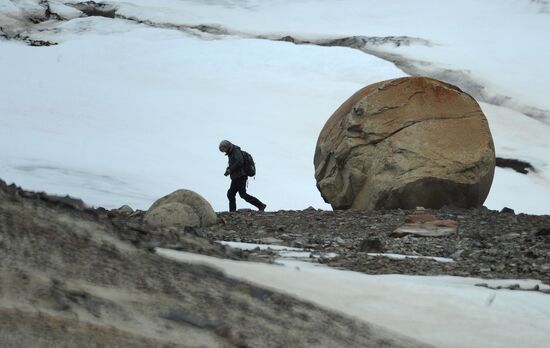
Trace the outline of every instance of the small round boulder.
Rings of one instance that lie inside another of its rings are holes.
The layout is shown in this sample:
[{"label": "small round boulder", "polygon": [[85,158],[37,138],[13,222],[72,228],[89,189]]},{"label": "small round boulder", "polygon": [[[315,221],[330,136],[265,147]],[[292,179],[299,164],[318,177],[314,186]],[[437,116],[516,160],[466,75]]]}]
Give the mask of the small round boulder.
[{"label": "small round boulder", "polygon": [[182,226],[205,227],[210,226],[216,223],[217,217],[211,205],[201,196],[193,191],[181,189],[161,198],[154,202],[145,215],[145,221],[153,225],[165,227],[176,226]]},{"label": "small round boulder", "polygon": [[319,136],[314,157],[315,173],[318,188],[324,200],[332,205],[333,209],[359,209],[370,210],[403,208],[410,209],[420,206],[427,208],[439,208],[446,205],[465,208],[481,206],[489,193],[495,169],[495,155],[493,142],[488,123],[477,102],[470,96],[453,85],[425,77],[407,77],[375,83],[358,91],[340,106],[326,123]]}]

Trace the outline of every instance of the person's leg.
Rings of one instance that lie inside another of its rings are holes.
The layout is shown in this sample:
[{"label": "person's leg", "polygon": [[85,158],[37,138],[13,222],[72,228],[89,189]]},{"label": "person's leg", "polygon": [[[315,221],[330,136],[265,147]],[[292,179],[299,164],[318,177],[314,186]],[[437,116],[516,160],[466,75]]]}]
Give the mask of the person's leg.
[{"label": "person's leg", "polygon": [[229,190],[227,191],[227,195],[229,202],[229,211],[232,212],[236,211],[236,195],[239,189],[238,183],[236,178],[236,180],[232,180],[231,183]]},{"label": "person's leg", "polygon": [[242,181],[239,181],[238,191],[241,198],[242,198],[247,202],[253,205],[262,211],[265,209],[266,205],[261,202],[260,200],[246,192],[246,187],[247,177],[242,177]]}]

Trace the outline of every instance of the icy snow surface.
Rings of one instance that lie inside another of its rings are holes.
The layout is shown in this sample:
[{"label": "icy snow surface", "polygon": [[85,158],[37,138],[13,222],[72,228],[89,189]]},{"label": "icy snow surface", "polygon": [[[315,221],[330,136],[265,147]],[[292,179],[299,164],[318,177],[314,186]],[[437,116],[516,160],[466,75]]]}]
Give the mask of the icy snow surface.
[{"label": "icy snow surface", "polygon": [[415,255],[408,255],[389,253],[368,253],[368,255],[372,256],[376,256],[387,257],[392,259],[401,260],[408,258],[415,259],[427,259],[432,260],[437,262],[448,263],[454,262],[454,260],[450,258],[440,257],[427,256]]},{"label": "icy snow surface", "polygon": [[368,275],[355,272],[338,270],[313,263],[291,260],[277,260],[285,266],[222,259],[165,249],[156,249],[159,255],[183,262],[205,264],[221,269],[229,276],[242,279],[310,301],[324,307],[341,312],[414,338],[438,347],[477,347],[490,348],[545,347],[550,339],[550,295],[532,291],[512,290],[494,290],[474,285],[487,282],[490,286],[518,284],[525,290],[538,285],[545,289],[550,288],[536,281],[522,280],[491,280],[445,276],[437,277],[393,275]]},{"label": "icy snow surface", "polygon": [[246,250],[253,250],[257,248],[263,250],[271,249],[275,251],[303,251],[303,249],[286,246],[280,245],[261,244],[253,243],[238,242],[226,241],[218,241],[220,244],[228,246],[232,248]]},{"label": "icy snow surface", "polygon": [[281,245],[265,244],[261,244],[241,242],[223,241],[218,241],[218,243],[228,246],[232,248],[246,250],[253,250],[257,248],[260,250],[266,250],[270,249],[276,252],[279,257],[286,259],[293,259],[298,260],[307,261],[320,258],[321,256],[325,259],[335,258],[338,254],[332,252],[326,253],[321,253],[313,251],[308,251],[304,249],[285,246]]},{"label": "icy snow surface", "polygon": [[[227,159],[216,149],[220,139],[229,139],[255,155],[259,175],[249,183],[249,191],[267,203],[268,210],[316,208],[331,209],[318,194],[313,176],[313,154],[318,133],[331,113],[355,91],[372,82],[408,75],[392,63],[356,49],[302,45],[254,38],[260,35],[275,37],[290,35],[302,39],[317,40],[347,36],[405,36],[422,39],[397,46],[389,42],[368,48],[378,56],[396,61],[410,73],[427,73],[450,80],[479,94],[495,140],[497,156],[528,160],[538,171],[525,176],[499,167],[486,205],[494,210],[507,206],[521,212],[548,214],[550,189],[548,97],[550,49],[546,39],[550,34],[550,14],[545,3],[523,0],[442,2],[429,0],[383,2],[378,0],[224,1],[140,0],[106,1],[116,7],[119,18],[82,17],[68,5],[74,1],[50,1],[50,9],[69,21],[51,20],[34,25],[24,18],[41,14],[39,0],[12,1],[0,0],[0,26],[5,34],[60,43],[50,47],[30,47],[16,41],[0,40],[0,177],[27,188],[80,197],[92,205],[112,208],[127,204],[144,210],[156,199],[179,188],[193,189],[211,202],[215,210],[227,210],[225,192],[229,184],[223,174]],[[210,34],[189,27],[201,25],[226,31],[229,35]],[[123,18],[148,21],[143,25]],[[242,200],[238,207],[249,207]]]}]

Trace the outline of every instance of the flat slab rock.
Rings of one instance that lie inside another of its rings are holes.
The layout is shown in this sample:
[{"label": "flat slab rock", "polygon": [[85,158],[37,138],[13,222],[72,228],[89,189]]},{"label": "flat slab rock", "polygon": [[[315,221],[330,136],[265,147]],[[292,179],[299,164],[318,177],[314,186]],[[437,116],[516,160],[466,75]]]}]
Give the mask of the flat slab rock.
[{"label": "flat slab rock", "polygon": [[401,237],[411,235],[422,237],[444,237],[456,233],[458,226],[457,221],[449,219],[439,220],[433,215],[429,214],[423,214],[419,215],[411,215],[406,218],[406,223],[393,231],[389,236],[396,237]]}]

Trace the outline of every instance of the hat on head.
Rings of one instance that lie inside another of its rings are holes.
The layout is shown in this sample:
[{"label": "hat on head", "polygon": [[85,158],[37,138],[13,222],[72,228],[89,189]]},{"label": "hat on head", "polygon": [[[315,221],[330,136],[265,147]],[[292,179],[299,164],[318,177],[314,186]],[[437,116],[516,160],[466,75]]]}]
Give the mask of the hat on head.
[{"label": "hat on head", "polygon": [[226,140],[222,140],[219,145],[219,150],[222,152],[226,152],[231,149],[233,145],[230,141]]}]

